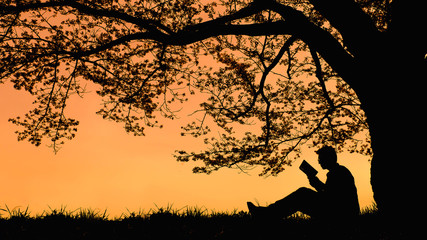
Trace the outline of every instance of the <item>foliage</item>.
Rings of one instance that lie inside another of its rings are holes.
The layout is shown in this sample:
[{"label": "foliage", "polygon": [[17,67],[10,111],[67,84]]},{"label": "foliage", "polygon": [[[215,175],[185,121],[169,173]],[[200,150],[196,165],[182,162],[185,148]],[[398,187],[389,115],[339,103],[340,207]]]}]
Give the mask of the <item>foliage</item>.
[{"label": "foliage", "polygon": [[[329,63],[320,48],[294,33],[288,24],[303,18],[321,31],[325,31],[343,48],[352,54],[353,45],[344,43],[342,35],[317,8],[316,1],[287,0],[275,1],[259,1],[237,0],[230,1],[176,0],[101,0],[79,1],[8,0],[0,3],[0,81],[11,81],[16,89],[23,89],[35,96],[34,109],[22,117],[11,118],[11,122],[19,126],[18,140],[27,140],[37,146],[47,139],[51,141],[55,151],[67,140],[75,138],[79,121],[66,115],[67,100],[74,94],[83,95],[85,91],[84,80],[99,84],[98,94],[103,98],[103,106],[97,113],[106,119],[122,123],[126,131],[138,135],[144,135],[145,127],[162,127],[159,117],[177,118],[173,107],[184,103],[190,95],[208,96],[195,111],[201,118],[183,127],[183,135],[203,136],[207,148],[201,152],[176,151],[177,161],[202,161],[204,165],[194,168],[195,172],[209,173],[223,167],[236,168],[244,171],[255,166],[264,166],[261,175],[278,174],[298,156],[302,145],[315,146],[322,144],[334,145],[340,151],[345,148],[353,152],[372,155],[366,119],[356,92]],[[372,1],[358,0],[359,7],[371,17],[380,31],[386,31],[388,26],[390,1]]]}]

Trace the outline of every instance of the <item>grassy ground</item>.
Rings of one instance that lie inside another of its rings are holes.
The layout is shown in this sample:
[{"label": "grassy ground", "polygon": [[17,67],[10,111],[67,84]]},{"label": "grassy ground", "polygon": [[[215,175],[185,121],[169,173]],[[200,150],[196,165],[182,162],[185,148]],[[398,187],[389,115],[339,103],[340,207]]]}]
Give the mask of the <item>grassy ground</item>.
[{"label": "grassy ground", "polygon": [[296,216],[277,222],[258,221],[251,218],[247,212],[210,212],[205,209],[192,207],[176,210],[171,207],[167,207],[148,211],[147,213],[141,212],[130,212],[123,214],[120,218],[109,219],[106,212],[87,209],[81,209],[70,211],[65,208],[57,209],[50,209],[37,216],[30,216],[28,209],[3,209],[4,212],[0,219],[0,239],[112,239],[271,239],[327,239],[401,239],[403,233],[384,228],[375,209],[366,209],[356,222],[350,225],[339,221],[333,224],[311,220],[301,215]]}]

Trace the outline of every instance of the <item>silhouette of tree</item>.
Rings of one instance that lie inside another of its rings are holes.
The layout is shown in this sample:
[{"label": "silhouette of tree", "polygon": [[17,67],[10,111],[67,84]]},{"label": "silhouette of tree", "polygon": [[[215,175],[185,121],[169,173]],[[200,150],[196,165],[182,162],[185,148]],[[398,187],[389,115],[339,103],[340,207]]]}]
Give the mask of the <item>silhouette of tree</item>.
[{"label": "silhouette of tree", "polygon": [[[0,51],[0,79],[12,82],[16,89],[24,89],[35,96],[35,108],[23,117],[16,117],[10,121],[23,128],[17,132],[19,141],[25,139],[38,146],[45,137],[51,140],[55,149],[67,139],[73,139],[77,130],[78,121],[65,116],[64,110],[70,95],[84,93],[83,81],[88,80],[101,86],[97,93],[104,98],[103,107],[97,112],[104,118],[123,123],[127,132],[143,135],[145,126],[161,126],[157,117],[175,118],[175,112],[170,108],[171,104],[184,103],[190,95],[200,92],[209,95],[199,111],[204,117],[183,127],[183,134],[205,135],[206,150],[200,153],[177,151],[178,161],[202,161],[205,165],[194,168],[195,172],[209,173],[224,167],[244,169],[254,166],[263,166],[262,174],[278,174],[298,156],[302,144],[316,145],[322,142],[372,156],[371,183],[379,209],[389,212],[399,204],[407,203],[414,196],[406,185],[417,182],[407,161],[418,158],[422,148],[417,139],[425,135],[425,126],[414,120],[422,119],[423,88],[418,86],[426,77],[426,36],[422,30],[426,27],[426,21],[422,16],[425,8],[420,1],[396,0],[231,0],[227,1],[179,0],[92,0],[88,1],[68,0],[10,0],[0,3],[1,20]],[[212,122],[224,132],[218,137],[211,137]],[[243,134],[239,132],[239,125],[252,125],[252,130]]]}]

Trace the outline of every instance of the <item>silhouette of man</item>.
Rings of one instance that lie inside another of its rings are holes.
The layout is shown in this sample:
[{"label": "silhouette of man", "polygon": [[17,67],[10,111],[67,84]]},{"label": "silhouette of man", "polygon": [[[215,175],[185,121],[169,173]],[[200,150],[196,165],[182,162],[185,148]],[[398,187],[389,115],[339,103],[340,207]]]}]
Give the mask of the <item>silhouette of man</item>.
[{"label": "silhouette of man", "polygon": [[323,169],[330,170],[327,174],[327,179],[325,183],[321,182],[315,174],[311,176],[307,175],[311,186],[317,191],[304,187],[300,188],[284,198],[266,207],[258,207],[250,202],[247,203],[249,211],[254,217],[279,218],[283,218],[291,215],[297,211],[303,212],[305,214],[309,215],[313,218],[341,220],[344,218],[349,219],[353,218],[358,215],[360,211],[356,187],[351,173],[346,167],[342,166],[337,163],[337,155],[334,148],[326,146],[316,151],[319,163]]}]

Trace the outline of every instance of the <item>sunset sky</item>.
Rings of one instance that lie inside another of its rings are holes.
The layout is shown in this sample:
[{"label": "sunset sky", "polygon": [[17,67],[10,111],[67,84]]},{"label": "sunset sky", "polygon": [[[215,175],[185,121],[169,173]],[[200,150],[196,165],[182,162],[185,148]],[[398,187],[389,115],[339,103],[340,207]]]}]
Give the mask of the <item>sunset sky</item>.
[{"label": "sunset sky", "polygon": [[[173,158],[174,150],[184,150],[203,149],[202,139],[180,136],[180,127],[192,110],[185,108],[186,104],[179,114],[181,118],[173,121],[165,120],[163,129],[147,129],[145,137],[135,137],[125,132],[122,125],[104,120],[94,113],[100,108],[101,100],[94,92],[85,94],[84,98],[72,97],[68,105],[67,116],[77,118],[80,122],[76,139],[67,142],[55,156],[53,149],[46,147],[47,141],[38,148],[26,142],[18,142],[15,133],[18,127],[8,122],[8,118],[24,115],[31,107],[32,97],[27,93],[14,90],[10,84],[2,84],[0,88],[0,125],[1,129],[0,148],[1,159],[0,188],[0,208],[7,206],[11,209],[17,207],[26,208],[28,205],[32,214],[42,213],[44,209],[66,207],[70,210],[79,208],[106,209],[111,217],[120,216],[122,212],[143,210],[147,212],[150,208],[163,207],[173,203],[173,208],[178,209],[188,206],[196,206],[218,211],[246,210],[246,201],[258,202],[262,205],[274,202],[302,186],[309,186],[308,180],[298,167],[304,158],[317,169],[322,180],[326,180],[326,172],[319,167],[314,149],[305,149],[300,159],[277,177],[259,178],[260,169],[256,169],[246,174],[234,170],[224,169],[210,175],[192,174],[193,163],[179,163]],[[368,157],[356,154],[343,153],[338,155],[339,163],[349,168],[355,177],[361,208],[371,205],[373,201],[369,174],[370,164]]]}]

